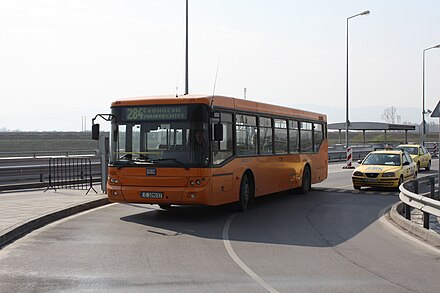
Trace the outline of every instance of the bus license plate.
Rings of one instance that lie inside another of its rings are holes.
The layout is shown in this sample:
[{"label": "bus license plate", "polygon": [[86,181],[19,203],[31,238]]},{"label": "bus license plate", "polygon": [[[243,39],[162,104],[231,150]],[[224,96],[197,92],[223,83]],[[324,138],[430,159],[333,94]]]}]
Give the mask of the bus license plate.
[{"label": "bus license plate", "polygon": [[163,193],[161,192],[141,192],[140,195],[140,197],[145,198],[159,199],[163,198]]}]

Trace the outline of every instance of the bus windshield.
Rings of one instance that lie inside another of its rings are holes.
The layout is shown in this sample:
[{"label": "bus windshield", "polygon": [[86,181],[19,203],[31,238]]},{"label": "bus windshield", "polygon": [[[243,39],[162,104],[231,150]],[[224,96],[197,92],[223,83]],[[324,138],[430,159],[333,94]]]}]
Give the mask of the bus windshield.
[{"label": "bus windshield", "polygon": [[117,167],[146,165],[169,166],[205,166],[209,165],[208,114],[207,107],[202,105],[154,105],[150,106],[122,107],[112,108],[117,121],[112,124],[112,134],[110,150],[111,156],[110,163]]}]

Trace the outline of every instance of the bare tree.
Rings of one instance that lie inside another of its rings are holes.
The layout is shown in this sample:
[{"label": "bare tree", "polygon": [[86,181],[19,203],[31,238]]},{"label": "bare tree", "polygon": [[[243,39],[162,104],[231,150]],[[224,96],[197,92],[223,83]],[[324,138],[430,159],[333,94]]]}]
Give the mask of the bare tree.
[{"label": "bare tree", "polygon": [[387,122],[387,123],[394,124],[396,123],[396,119],[398,115],[397,114],[397,110],[395,107],[391,106],[391,107],[385,109],[381,117],[381,119]]}]

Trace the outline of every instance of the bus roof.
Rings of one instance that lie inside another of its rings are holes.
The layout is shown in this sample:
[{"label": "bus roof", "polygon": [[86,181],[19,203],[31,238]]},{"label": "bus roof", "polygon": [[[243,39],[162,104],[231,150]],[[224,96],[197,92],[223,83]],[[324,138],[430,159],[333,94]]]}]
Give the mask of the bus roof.
[{"label": "bus roof", "polygon": [[201,95],[186,95],[182,96],[145,96],[121,99],[117,100],[112,103],[111,107],[147,105],[186,104],[205,104],[210,105],[213,98],[214,99],[213,106],[220,108],[227,108],[247,112],[255,112],[263,114],[267,114],[283,116],[291,116],[305,118],[315,120],[327,121],[327,116],[323,114],[307,111],[254,101],[223,96]]}]

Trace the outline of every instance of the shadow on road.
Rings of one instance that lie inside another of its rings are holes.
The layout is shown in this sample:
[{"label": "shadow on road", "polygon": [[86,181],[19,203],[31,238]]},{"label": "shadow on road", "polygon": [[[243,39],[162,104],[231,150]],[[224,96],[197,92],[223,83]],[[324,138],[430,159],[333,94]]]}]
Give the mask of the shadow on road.
[{"label": "shadow on road", "polygon": [[[398,197],[361,194],[354,194],[314,191],[306,195],[279,193],[256,199],[255,203],[244,213],[237,213],[234,217],[228,233],[229,240],[235,241],[287,245],[322,247],[334,246],[353,238],[373,223],[378,220],[380,211],[398,200]],[[167,236],[175,236],[183,234],[210,239],[223,239],[223,230],[228,219],[235,214],[229,205],[214,207],[192,206],[176,206],[168,210],[152,209],[152,206],[136,204],[132,207],[138,209],[148,208],[146,211],[138,212],[122,217],[121,220],[142,225],[150,232]]]}]

